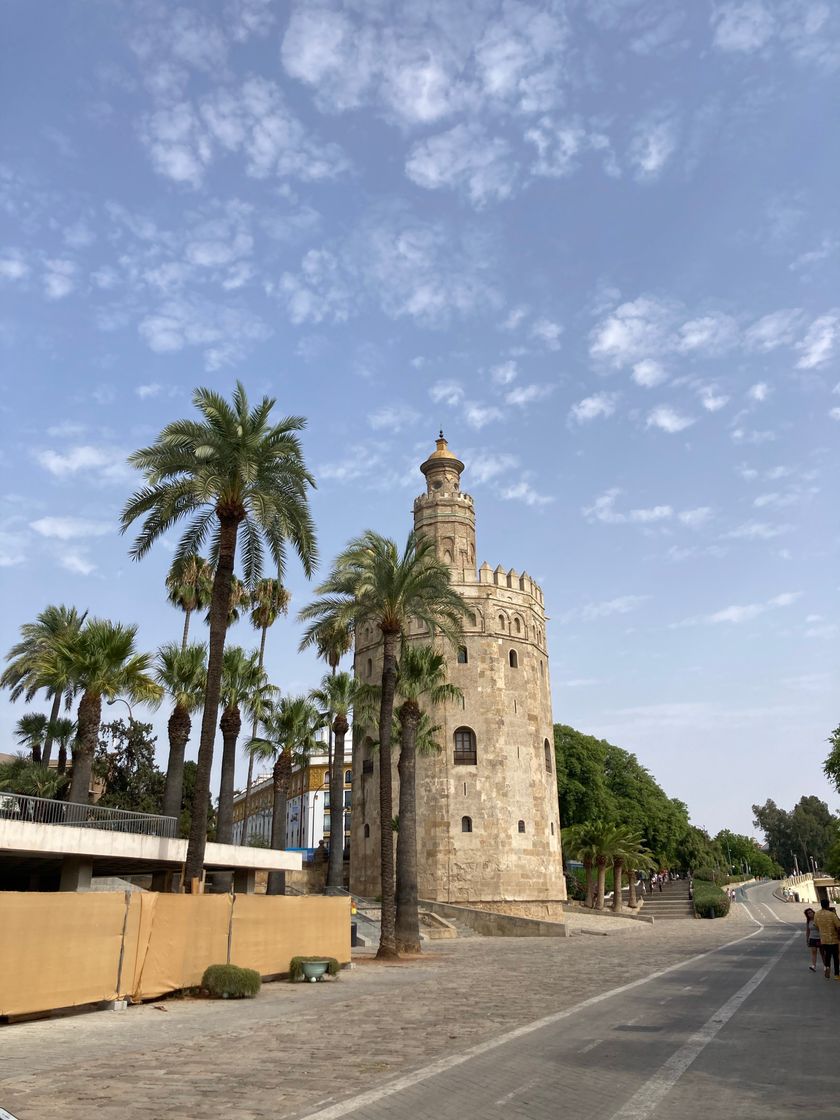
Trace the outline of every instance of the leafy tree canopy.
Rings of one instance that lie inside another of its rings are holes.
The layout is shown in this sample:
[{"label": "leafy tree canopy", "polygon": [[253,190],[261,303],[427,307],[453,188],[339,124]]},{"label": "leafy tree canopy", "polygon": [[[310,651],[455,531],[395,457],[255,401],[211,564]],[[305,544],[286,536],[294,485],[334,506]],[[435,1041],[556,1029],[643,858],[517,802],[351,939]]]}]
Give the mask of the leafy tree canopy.
[{"label": "leafy tree canopy", "polygon": [[155,748],[156,738],[152,733],[152,725],[130,718],[125,721],[121,719],[102,725],[94,765],[94,776],[105,783],[105,791],[97,803],[103,806],[145,813],[157,814],[161,812],[165,777],[155,764]]},{"label": "leafy tree canopy", "polygon": [[753,805],[754,823],[765,833],[769,855],[777,863],[788,870],[794,868],[794,858],[802,871],[808,871],[812,856],[820,867],[824,866],[837,836],[838,818],[832,815],[826,803],[815,796],[805,796],[789,811],[779,808],[773,800],[768,800],[762,805]]}]

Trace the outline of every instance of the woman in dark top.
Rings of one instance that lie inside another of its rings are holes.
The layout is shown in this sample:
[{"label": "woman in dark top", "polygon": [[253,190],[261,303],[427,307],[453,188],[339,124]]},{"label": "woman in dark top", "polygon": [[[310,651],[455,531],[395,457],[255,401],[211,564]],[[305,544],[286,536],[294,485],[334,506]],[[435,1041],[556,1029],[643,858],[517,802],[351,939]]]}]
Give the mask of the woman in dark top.
[{"label": "woman in dark top", "polygon": [[810,971],[816,972],[817,954],[821,944],[819,928],[814,923],[815,911],[809,907],[804,910],[806,921],[806,943],[809,949],[811,957]]}]

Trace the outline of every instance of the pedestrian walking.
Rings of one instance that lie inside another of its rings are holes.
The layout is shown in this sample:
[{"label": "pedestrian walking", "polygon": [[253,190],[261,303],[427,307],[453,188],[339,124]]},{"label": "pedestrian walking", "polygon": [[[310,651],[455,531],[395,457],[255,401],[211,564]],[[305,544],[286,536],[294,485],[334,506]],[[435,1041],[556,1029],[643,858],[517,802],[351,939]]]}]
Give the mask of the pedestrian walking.
[{"label": "pedestrian walking", "polygon": [[821,899],[821,910],[816,914],[814,920],[820,935],[820,946],[824,967],[824,975],[826,979],[830,978],[830,967],[833,961],[834,980],[840,980],[840,921],[835,911],[831,909],[828,899]]},{"label": "pedestrian walking", "polygon": [[804,915],[806,919],[806,943],[810,953],[811,958],[810,971],[816,972],[817,953],[820,948],[820,932],[814,921],[815,917],[815,911],[810,906],[804,910]]},{"label": "pedestrian walking", "polygon": [[657,877],[658,887],[661,894],[663,890],[663,884],[664,876],[661,872]]}]

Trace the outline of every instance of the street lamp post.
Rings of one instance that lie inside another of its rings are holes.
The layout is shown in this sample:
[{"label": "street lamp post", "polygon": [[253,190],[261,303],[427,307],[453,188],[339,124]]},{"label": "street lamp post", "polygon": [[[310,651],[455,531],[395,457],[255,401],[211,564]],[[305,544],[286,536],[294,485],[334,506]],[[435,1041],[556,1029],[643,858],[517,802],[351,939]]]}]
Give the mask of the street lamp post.
[{"label": "street lamp post", "polygon": [[122,703],[127,707],[129,714],[129,718],[133,721],[134,719],[132,709],[128,701],[120,697],[116,697],[106,701],[108,706],[112,706],[117,703]]}]

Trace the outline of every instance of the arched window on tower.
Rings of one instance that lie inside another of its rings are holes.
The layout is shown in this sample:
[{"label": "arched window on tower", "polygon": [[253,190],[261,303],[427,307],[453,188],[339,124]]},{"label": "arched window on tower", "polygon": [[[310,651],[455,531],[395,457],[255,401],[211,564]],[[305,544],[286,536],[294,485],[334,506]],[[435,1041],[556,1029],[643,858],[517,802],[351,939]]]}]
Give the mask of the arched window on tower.
[{"label": "arched window on tower", "polygon": [[517,635],[520,635],[522,631],[522,627],[520,619],[516,616],[514,619],[514,630]]},{"label": "arched window on tower", "polygon": [[526,830],[524,820],[518,820],[518,833],[524,834]]},{"label": "arched window on tower", "polygon": [[476,737],[472,729],[468,727],[459,727],[454,734],[454,765],[477,765]]},{"label": "arched window on tower", "polygon": [[459,646],[457,652],[457,664],[468,664],[468,654],[466,646]]},{"label": "arched window on tower", "polygon": [[502,614],[498,614],[498,626],[499,630],[504,631],[505,629],[505,616]]},{"label": "arched window on tower", "polygon": [[518,668],[518,656],[516,650],[509,650],[509,664],[511,668]]},{"label": "arched window on tower", "polygon": [[463,816],[461,820],[461,828],[463,833],[472,833],[473,829],[473,825],[471,817],[467,816]]},{"label": "arched window on tower", "polygon": [[545,768],[548,773],[552,773],[551,749],[550,744],[548,739],[544,739]]}]

